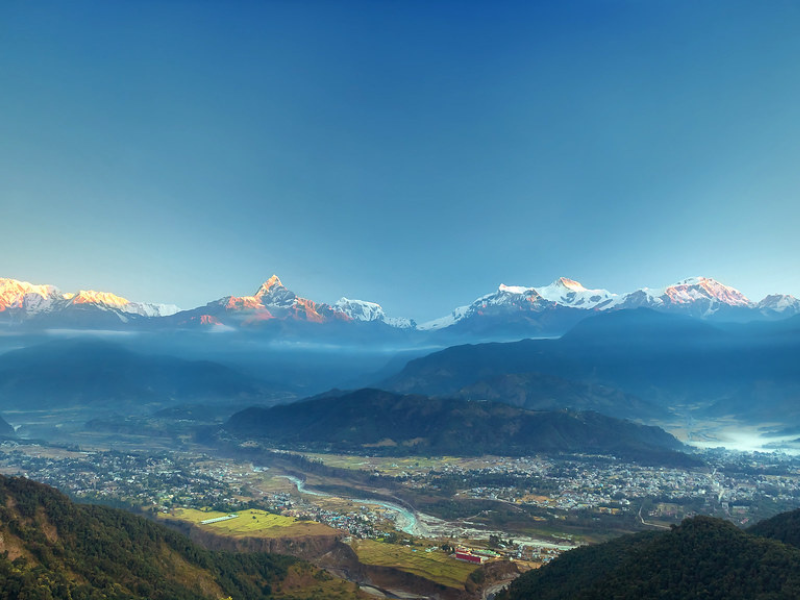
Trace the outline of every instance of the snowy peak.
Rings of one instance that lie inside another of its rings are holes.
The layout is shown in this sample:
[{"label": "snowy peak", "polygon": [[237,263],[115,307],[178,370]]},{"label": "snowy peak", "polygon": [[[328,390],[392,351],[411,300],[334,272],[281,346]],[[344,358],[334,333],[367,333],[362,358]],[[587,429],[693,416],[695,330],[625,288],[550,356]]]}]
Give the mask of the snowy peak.
[{"label": "snowy peak", "polygon": [[111,293],[103,292],[99,292],[91,290],[81,290],[76,294],[66,293],[62,296],[73,304],[92,304],[120,308],[124,308],[131,303],[126,299]]},{"label": "snowy peak", "polygon": [[[603,289],[590,289],[573,279],[560,277],[547,286],[535,287],[500,285],[496,292],[479,298],[470,305],[456,309],[451,314],[419,326],[423,330],[440,330],[462,322],[489,317],[495,321],[503,317],[509,322],[546,322],[551,325],[560,319],[565,323],[569,322],[563,311],[574,308],[572,315],[589,316],[592,312],[645,307],[661,311],[679,313],[701,318],[744,320],[752,318],[781,318],[800,313],[800,301],[790,296],[771,296],[757,306],[738,290],[707,277],[692,277],[657,290],[645,288],[620,296]],[[561,311],[564,318],[554,316],[556,311]],[[755,309],[762,313],[760,317]]]},{"label": "snowy peak", "polygon": [[565,277],[561,277],[555,281],[551,286],[559,286],[565,289],[576,292],[584,292],[588,290],[580,283],[574,280]]},{"label": "snowy peak", "polygon": [[557,305],[588,309],[596,309],[600,310],[611,307],[618,297],[604,289],[587,289],[580,282],[562,276],[549,285],[540,287],[509,286],[501,284],[496,294],[484,297],[475,302],[512,302],[524,299],[531,303],[536,302],[540,304],[549,302]]},{"label": "snowy peak", "polygon": [[531,302],[539,301],[541,298],[536,288],[519,286],[509,286],[502,283],[498,288],[497,292],[483,297],[476,300],[472,305],[485,304],[500,304],[517,301],[524,298]]},{"label": "snowy peak", "polygon": [[749,299],[736,289],[725,285],[711,278],[701,277],[692,277],[665,288],[664,294],[672,304],[682,304],[691,303],[701,300],[709,300],[718,302],[729,306],[748,307],[752,305]]},{"label": "snowy peak", "polygon": [[69,301],[73,305],[92,305],[103,310],[114,310],[129,314],[146,317],[169,316],[180,311],[178,306],[170,304],[164,304],[133,302],[112,293],[89,290],[81,290],[76,294],[68,293],[63,295],[64,299]]},{"label": "snowy peak", "polygon": [[255,302],[260,303],[267,308],[271,307],[288,308],[295,306],[298,302],[306,300],[298,297],[294,292],[287,289],[276,275],[272,275],[268,280],[261,285],[253,297],[246,297],[243,299],[255,299]]},{"label": "snowy peak", "polygon": [[569,278],[561,277],[549,285],[537,289],[539,294],[545,299],[558,305],[579,308],[598,310],[602,310],[612,307],[617,301],[617,296],[604,289],[587,289],[580,283]]},{"label": "snowy peak", "polygon": [[[21,322],[58,313],[69,315],[77,310],[84,311],[88,309],[109,312],[117,315],[120,322],[128,322],[127,315],[136,315],[149,317],[158,316],[166,316],[174,314],[180,310],[177,306],[173,305],[132,302],[124,298],[111,293],[91,290],[81,290],[76,293],[63,293],[53,285],[39,285],[7,278],[0,278],[0,312],[9,311],[15,313],[15,318]],[[65,323],[69,321],[69,316],[64,316]]]},{"label": "snowy peak", "polygon": [[580,283],[571,279],[561,277],[549,285],[542,287],[532,287],[500,285],[497,292],[478,299],[471,306],[510,304],[524,302],[526,306],[536,305],[541,308],[549,303],[562,306],[576,307],[588,309],[603,309],[612,306],[617,297],[606,290],[600,289],[587,289]]},{"label": "snowy peak", "polygon": [[[273,275],[269,280],[262,284],[254,295],[245,297],[229,296],[209,305],[215,304],[224,310],[214,317],[225,320],[231,325],[242,326],[259,326],[268,321],[303,321],[311,323],[346,322],[351,321],[384,323],[393,327],[404,328],[417,326],[414,322],[406,319],[388,319],[381,306],[377,303],[345,298],[331,305],[301,297],[285,287],[277,276]],[[198,322],[192,317],[185,322]]]},{"label": "snowy peak", "polygon": [[757,310],[764,316],[772,318],[786,318],[800,313],[800,300],[790,295],[774,294],[766,297],[756,305]]},{"label": "snowy peak", "polygon": [[343,297],[333,305],[334,309],[344,314],[353,320],[369,322],[378,321],[382,322],[386,320],[385,314],[382,308],[379,304],[371,302],[350,299]]},{"label": "snowy peak", "polygon": [[254,295],[256,297],[261,297],[269,295],[274,291],[278,291],[280,289],[286,289],[277,275],[273,274],[268,280],[261,285]]},{"label": "snowy peak", "polygon": [[447,316],[419,325],[412,320],[388,318],[380,304],[344,297],[331,305],[301,297],[285,287],[277,275],[272,275],[250,296],[229,296],[188,311],[182,311],[175,305],[135,302],[112,293],[92,290],[64,293],[52,285],[40,285],[8,278],[0,278],[0,324],[43,328],[76,327],[82,328],[132,326],[152,318],[176,316],[159,322],[158,326],[181,327],[194,324],[228,330],[244,327],[275,327],[275,331],[288,331],[287,323],[268,325],[264,323],[298,321],[309,323],[377,323],[397,328],[425,331],[443,330],[458,324],[451,332],[460,336],[478,334],[490,339],[499,332],[506,337],[522,335],[560,335],[574,324],[596,312],[641,307],[706,319],[745,321],[756,319],[782,319],[800,314],[800,300],[788,295],[772,294],[756,304],[739,291],[709,277],[692,277],[659,289],[645,288],[620,296],[603,289],[590,289],[573,279],[561,277],[546,286],[532,287],[501,284],[494,292],[480,297],[468,305],[459,307]]},{"label": "snowy peak", "polygon": [[48,310],[53,303],[58,301],[60,297],[60,291],[53,285],[39,285],[8,278],[0,278],[0,312],[10,311],[39,312]]},{"label": "snowy peak", "polygon": [[387,317],[382,307],[377,303],[347,298],[343,297],[333,305],[333,309],[354,321],[369,322],[379,322],[400,329],[411,329],[416,328],[416,324],[413,320],[404,318],[391,318]]},{"label": "snowy peak", "polygon": [[423,331],[434,331],[444,329],[461,321],[466,317],[470,310],[471,306],[462,306],[457,308],[450,314],[440,318],[420,324],[417,328]]},{"label": "snowy peak", "polygon": [[616,295],[601,289],[587,289],[580,282],[561,276],[548,286],[538,287],[514,286],[501,284],[496,292],[479,298],[467,306],[457,308],[450,315],[419,325],[420,330],[441,330],[468,319],[490,317],[496,319],[506,315],[515,319],[529,315],[534,319],[536,314],[562,307],[590,310],[604,310],[615,305],[618,299]]},{"label": "snowy peak", "polygon": [[700,318],[734,317],[735,312],[745,316],[748,311],[754,308],[754,304],[742,293],[711,278],[701,277],[692,277],[660,289],[653,290],[646,288],[628,294],[620,301],[618,308],[646,307],[667,312],[679,313]]},{"label": "snowy peak", "polygon": [[459,307],[451,316],[458,320],[478,316],[499,315],[506,311],[522,311],[537,310],[542,308],[543,299],[534,288],[527,288],[520,286],[509,286],[501,284],[496,292],[479,298],[472,302],[462,313]]}]

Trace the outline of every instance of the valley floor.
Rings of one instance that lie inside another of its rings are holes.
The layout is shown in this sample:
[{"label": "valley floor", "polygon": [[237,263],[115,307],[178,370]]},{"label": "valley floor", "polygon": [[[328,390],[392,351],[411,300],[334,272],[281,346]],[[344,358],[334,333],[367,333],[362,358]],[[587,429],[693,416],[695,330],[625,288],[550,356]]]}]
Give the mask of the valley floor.
[{"label": "valley floor", "polygon": [[[0,473],[24,476],[53,485],[78,500],[117,505],[223,537],[295,540],[314,538],[339,539],[351,546],[362,569],[372,569],[372,576],[359,575],[366,586],[384,568],[460,592],[481,587],[470,579],[477,566],[455,559],[455,548],[490,551],[485,560],[515,562],[517,571],[541,565],[573,546],[605,540],[627,532],[664,527],[696,514],[717,515],[744,525],[800,505],[800,459],[789,455],[710,450],[701,454],[708,465],[692,469],[642,466],[601,456],[460,457],[378,457],[280,452],[247,447],[225,453],[207,448],[156,449],[129,437],[111,449],[103,443],[63,447],[6,441],[0,448]],[[269,547],[313,554],[313,546],[272,541]]]}]

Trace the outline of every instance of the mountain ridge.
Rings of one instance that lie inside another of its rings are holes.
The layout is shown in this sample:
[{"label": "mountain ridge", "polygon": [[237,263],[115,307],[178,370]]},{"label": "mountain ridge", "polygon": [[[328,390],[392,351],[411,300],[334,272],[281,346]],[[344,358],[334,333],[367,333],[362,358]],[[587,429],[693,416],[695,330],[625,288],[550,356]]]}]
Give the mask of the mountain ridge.
[{"label": "mountain ridge", "polygon": [[736,289],[707,277],[692,277],[658,289],[643,288],[619,296],[604,289],[589,289],[574,280],[562,276],[547,286],[532,287],[501,285],[496,290],[452,311],[449,315],[419,324],[408,318],[388,317],[379,303],[344,297],[333,305],[304,298],[285,287],[277,275],[272,275],[250,296],[226,296],[195,308],[183,310],[174,305],[130,301],[113,293],[82,290],[75,293],[63,293],[56,287],[0,277],[0,324],[54,327],[75,325],[80,327],[109,326],[120,328],[152,327],[265,330],[271,322],[323,324],[340,323],[360,324],[412,331],[446,339],[462,337],[492,338],[560,335],[586,317],[597,313],[641,307],[708,320],[730,320],[737,321],[783,319],[800,314],[800,300],[786,294],[772,294],[755,303]]}]

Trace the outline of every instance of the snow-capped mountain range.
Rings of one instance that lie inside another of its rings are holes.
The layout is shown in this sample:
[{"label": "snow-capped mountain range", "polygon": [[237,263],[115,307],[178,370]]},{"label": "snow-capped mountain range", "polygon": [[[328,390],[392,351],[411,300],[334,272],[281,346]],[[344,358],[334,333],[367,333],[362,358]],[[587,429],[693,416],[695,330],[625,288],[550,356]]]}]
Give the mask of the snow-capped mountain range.
[{"label": "snow-capped mountain range", "polygon": [[38,285],[7,278],[0,278],[0,317],[13,321],[22,322],[41,316],[50,316],[78,311],[85,312],[95,310],[114,315],[120,322],[128,322],[131,318],[142,317],[148,318],[170,316],[180,311],[179,307],[173,305],[138,302],[133,302],[111,293],[88,290],[81,290],[75,293],[64,293],[53,285]]},{"label": "snow-capped mountain range", "polygon": [[702,277],[692,277],[659,289],[644,288],[621,296],[602,289],[588,289],[576,281],[562,277],[550,284],[540,288],[500,285],[496,292],[479,298],[469,305],[456,308],[450,315],[420,325],[418,329],[427,330],[443,329],[474,318],[513,312],[539,313],[566,308],[595,312],[644,307],[659,311],[683,314],[705,319],[753,320],[759,318],[785,318],[800,314],[800,300],[788,295],[771,295],[757,303],[751,301],[739,291],[710,278]]},{"label": "snow-capped mountain range", "polygon": [[179,327],[196,324],[238,328],[260,328],[271,322],[304,322],[320,324],[334,322],[362,322],[379,323],[399,328],[416,326],[409,320],[387,318],[381,306],[376,303],[344,298],[332,305],[317,302],[299,296],[285,287],[277,276],[273,275],[251,296],[228,296],[198,308],[176,314],[172,319]]},{"label": "snow-capped mountain range", "polygon": [[800,313],[800,300],[788,295],[771,295],[756,304],[737,290],[710,278],[693,277],[659,289],[642,289],[619,296],[604,289],[588,289],[576,281],[562,277],[547,286],[533,287],[499,285],[497,290],[453,311],[447,316],[419,325],[409,319],[388,318],[378,303],[344,298],[333,304],[320,303],[299,296],[285,287],[277,276],[273,275],[250,296],[227,296],[191,310],[180,310],[177,306],[130,301],[111,293],[91,291],[64,293],[51,285],[39,285],[0,277],[0,324],[57,327],[111,325],[122,327],[144,323],[172,328],[219,327],[231,329],[263,328],[268,323],[370,323],[392,328],[432,333],[453,329],[469,329],[470,324],[493,325],[504,324],[506,331],[519,325],[524,331],[552,332],[598,312],[643,307],[705,319],[742,320],[787,318]]},{"label": "snow-capped mountain range", "polygon": [[521,312],[542,312],[555,306],[591,311],[603,310],[614,307],[620,298],[604,289],[587,289],[576,281],[562,277],[547,286],[538,288],[530,287],[500,285],[497,291],[477,299],[469,305],[456,308],[450,315],[419,325],[420,330],[433,330],[442,329],[463,321],[491,314],[499,315],[510,310]]}]

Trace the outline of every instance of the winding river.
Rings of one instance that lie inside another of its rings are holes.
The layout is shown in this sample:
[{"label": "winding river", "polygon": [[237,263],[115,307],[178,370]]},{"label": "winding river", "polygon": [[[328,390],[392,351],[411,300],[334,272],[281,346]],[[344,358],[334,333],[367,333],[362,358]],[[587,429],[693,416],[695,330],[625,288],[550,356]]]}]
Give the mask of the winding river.
[{"label": "winding river", "polygon": [[[395,522],[399,530],[411,535],[420,536],[425,536],[425,528],[418,518],[417,514],[410,510],[397,504],[383,501],[369,499],[345,498],[345,499],[356,503],[380,506],[397,514]],[[294,483],[299,493],[320,497],[341,497],[317,491],[308,489],[303,481],[296,477],[287,475],[277,476],[287,479]]]},{"label": "winding river", "polygon": [[576,546],[571,543],[560,543],[542,540],[522,535],[513,535],[506,532],[487,530],[471,527],[466,522],[456,523],[448,522],[429,515],[410,510],[398,504],[377,500],[343,497],[308,489],[303,481],[296,477],[287,475],[277,476],[290,480],[297,488],[299,493],[320,497],[337,497],[361,504],[378,505],[397,514],[395,524],[399,530],[416,537],[436,538],[440,537],[459,538],[485,539],[492,534],[502,537],[513,537],[518,543],[530,546],[544,548],[556,548],[562,550],[568,550]]}]

